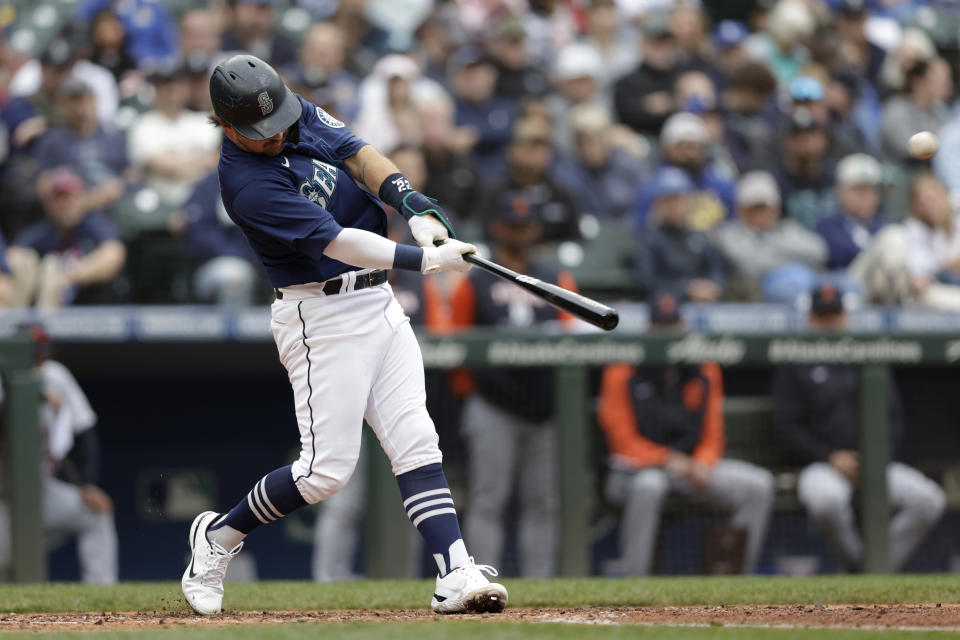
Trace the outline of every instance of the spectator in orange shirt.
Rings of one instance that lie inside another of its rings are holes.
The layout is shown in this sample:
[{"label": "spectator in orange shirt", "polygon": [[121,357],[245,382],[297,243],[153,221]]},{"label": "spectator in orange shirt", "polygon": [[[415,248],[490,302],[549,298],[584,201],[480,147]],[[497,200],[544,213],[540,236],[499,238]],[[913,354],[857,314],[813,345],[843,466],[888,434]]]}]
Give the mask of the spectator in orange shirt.
[{"label": "spectator in orange shirt", "polygon": [[[609,365],[604,371],[600,398],[599,421],[605,433],[611,465],[605,488],[606,498],[624,508],[620,536],[621,558],[613,564],[611,572],[620,575],[645,575],[650,572],[661,507],[669,492],[681,493],[693,500],[721,507],[731,512],[731,525],[746,531],[746,547],[742,568],[745,574],[755,570],[768,522],[774,491],[774,479],[769,471],[745,462],[723,458],[724,446],[723,395],[721,369],[714,362],[699,366],[672,366],[660,368],[640,368],[626,364]],[[656,300],[651,311],[651,322],[655,328],[682,327],[674,297],[665,294]]]}]

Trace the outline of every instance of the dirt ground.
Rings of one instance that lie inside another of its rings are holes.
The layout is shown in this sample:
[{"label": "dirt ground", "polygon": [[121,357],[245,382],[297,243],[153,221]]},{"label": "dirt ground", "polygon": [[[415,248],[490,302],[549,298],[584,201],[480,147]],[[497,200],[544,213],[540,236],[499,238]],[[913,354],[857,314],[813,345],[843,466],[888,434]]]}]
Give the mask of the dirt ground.
[{"label": "dirt ground", "polygon": [[150,611],[132,612],[0,614],[0,631],[72,631],[113,629],[174,628],[190,626],[211,627],[231,625],[302,623],[405,622],[454,619],[527,622],[559,622],[588,624],[703,625],[876,628],[881,629],[927,629],[960,630],[960,604],[872,605],[781,605],[698,607],[588,607],[566,608],[509,608],[502,614],[455,616],[438,616],[425,609],[395,610],[257,611],[228,611],[218,616],[206,618],[182,611]]}]

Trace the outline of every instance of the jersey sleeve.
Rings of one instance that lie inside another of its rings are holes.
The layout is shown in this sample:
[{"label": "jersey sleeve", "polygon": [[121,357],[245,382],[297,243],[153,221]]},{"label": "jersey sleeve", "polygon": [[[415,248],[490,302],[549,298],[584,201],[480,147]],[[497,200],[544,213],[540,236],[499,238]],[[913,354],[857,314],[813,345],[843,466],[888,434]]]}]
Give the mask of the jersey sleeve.
[{"label": "jersey sleeve", "polygon": [[266,236],[291,248],[313,255],[323,252],[326,247],[343,229],[326,209],[302,196],[275,174],[248,183],[235,194],[231,206],[238,223],[262,236]]},{"label": "jersey sleeve", "polygon": [[367,143],[352,132],[344,124],[316,105],[298,97],[303,107],[303,114],[300,121],[301,131],[301,141],[297,147],[305,147],[320,159],[339,164],[348,158],[356,154]]},{"label": "jersey sleeve", "polygon": [[113,223],[105,214],[99,213],[92,213],[83,221],[84,231],[94,238],[98,245],[108,241],[115,240],[119,238],[117,230]]}]

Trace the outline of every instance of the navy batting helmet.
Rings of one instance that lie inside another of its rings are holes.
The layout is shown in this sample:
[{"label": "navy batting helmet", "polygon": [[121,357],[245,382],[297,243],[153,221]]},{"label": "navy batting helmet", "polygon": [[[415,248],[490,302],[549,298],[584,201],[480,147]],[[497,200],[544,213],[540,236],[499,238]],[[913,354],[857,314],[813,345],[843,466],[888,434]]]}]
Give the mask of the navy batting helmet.
[{"label": "navy batting helmet", "polygon": [[240,54],[227,59],[215,68],[210,80],[210,94],[215,114],[246,138],[253,140],[267,139],[285,130],[297,122],[301,114],[301,105],[294,94],[286,86],[276,71],[266,62],[252,55]]}]

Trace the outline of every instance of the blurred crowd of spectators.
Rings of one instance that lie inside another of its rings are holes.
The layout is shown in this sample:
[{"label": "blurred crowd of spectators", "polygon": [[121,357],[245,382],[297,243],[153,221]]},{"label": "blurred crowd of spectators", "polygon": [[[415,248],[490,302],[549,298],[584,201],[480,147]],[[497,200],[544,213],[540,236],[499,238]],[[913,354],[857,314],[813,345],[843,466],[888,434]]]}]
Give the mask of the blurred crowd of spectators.
[{"label": "blurred crowd of spectators", "polygon": [[[695,303],[729,300],[793,302],[824,280],[867,302],[960,309],[960,236],[951,194],[960,190],[960,174],[950,171],[960,150],[960,110],[954,109],[954,49],[935,45],[929,26],[955,10],[928,0],[764,0],[743,3],[739,21],[698,0],[409,0],[401,8],[385,0],[217,0],[190,2],[84,0],[72,6],[63,26],[43,42],[24,36],[46,3],[13,3],[0,17],[4,37],[0,59],[0,186],[4,195],[0,245],[0,299],[11,306],[130,302],[215,302],[238,305],[267,301],[268,293],[252,254],[220,205],[216,172],[220,133],[204,120],[210,109],[207,83],[211,67],[234,51],[246,50],[274,64],[294,90],[349,124],[358,135],[391,155],[417,188],[438,199],[471,240],[489,236],[489,222],[506,209],[531,211],[541,225],[541,254],[574,271],[593,254],[615,251],[603,238],[635,237],[621,258],[628,283],[616,293],[638,300],[664,292]],[[931,162],[911,159],[905,141],[921,129],[939,133],[943,147]]]}]

